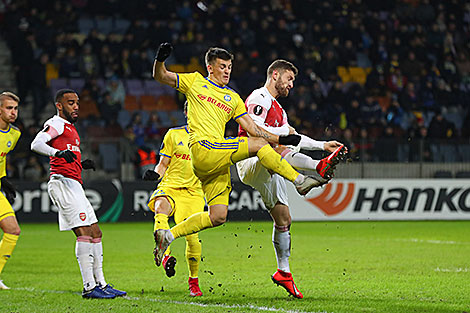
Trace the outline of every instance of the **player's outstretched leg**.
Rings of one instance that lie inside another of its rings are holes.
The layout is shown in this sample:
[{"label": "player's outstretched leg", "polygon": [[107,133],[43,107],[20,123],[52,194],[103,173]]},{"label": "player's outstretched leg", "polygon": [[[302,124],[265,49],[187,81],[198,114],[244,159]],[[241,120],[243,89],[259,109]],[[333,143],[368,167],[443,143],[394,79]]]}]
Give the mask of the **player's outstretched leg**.
[{"label": "player's outstretched leg", "polygon": [[344,160],[346,157],[346,149],[343,144],[334,151],[328,156],[320,161],[316,167],[318,174],[322,177],[326,179],[331,179],[333,176],[335,167],[339,162]]},{"label": "player's outstretched leg", "polygon": [[155,249],[154,250],[154,259],[157,266],[160,266],[162,262],[165,251],[166,251],[170,244],[174,239],[174,238],[170,230],[166,229],[159,229],[154,232],[154,237],[156,245]]},{"label": "player's outstretched leg", "polygon": [[295,284],[291,273],[285,272],[279,269],[278,269],[276,273],[274,273],[271,277],[273,282],[279,286],[281,286],[286,289],[288,293],[296,298],[302,299],[303,298],[303,294],[299,291]]},{"label": "player's outstretched leg", "polygon": [[162,261],[162,265],[165,271],[167,277],[173,277],[175,274],[175,266],[177,262],[176,258],[172,256],[166,254],[163,259]]},{"label": "player's outstretched leg", "polygon": [[0,280],[0,290],[6,290],[10,289],[9,287],[4,284],[2,280]]},{"label": "player's outstretched leg", "polygon": [[191,276],[188,280],[190,295],[190,296],[194,297],[203,295],[198,283],[198,278],[191,278]]}]

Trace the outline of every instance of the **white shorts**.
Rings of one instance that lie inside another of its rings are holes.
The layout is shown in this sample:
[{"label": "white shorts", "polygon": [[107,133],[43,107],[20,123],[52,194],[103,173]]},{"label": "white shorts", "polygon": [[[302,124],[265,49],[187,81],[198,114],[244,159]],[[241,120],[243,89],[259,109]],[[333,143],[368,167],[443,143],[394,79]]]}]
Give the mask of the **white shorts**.
[{"label": "white shorts", "polygon": [[288,205],[288,199],[285,178],[277,174],[271,175],[267,169],[263,166],[257,157],[252,157],[236,163],[237,170],[240,178],[243,183],[251,186],[259,192],[267,209],[271,210],[278,202],[285,205]]},{"label": "white shorts", "polygon": [[93,207],[85,195],[82,185],[76,180],[62,176],[63,175],[53,174],[48,183],[48,193],[53,203],[58,209],[58,213],[59,227],[60,231],[72,230],[73,228],[91,225],[98,222]]}]

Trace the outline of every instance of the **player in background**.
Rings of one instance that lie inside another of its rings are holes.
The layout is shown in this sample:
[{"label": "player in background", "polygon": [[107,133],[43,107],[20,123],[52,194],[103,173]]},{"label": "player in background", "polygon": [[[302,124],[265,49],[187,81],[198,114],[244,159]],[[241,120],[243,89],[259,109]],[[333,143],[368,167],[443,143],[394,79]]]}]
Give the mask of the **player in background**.
[{"label": "player in background", "polygon": [[[201,182],[193,173],[189,149],[189,133],[187,125],[179,127],[171,128],[165,135],[159,153],[161,158],[154,170],[147,170],[143,176],[143,180],[157,181],[162,178],[156,189],[151,196],[148,205],[151,211],[155,212],[154,234],[158,229],[170,229],[168,222],[168,218],[173,215],[176,224],[181,223],[185,219],[190,216],[204,211],[205,202]],[[198,281],[198,274],[202,251],[201,244],[197,233],[186,236],[186,256],[189,272],[188,285],[189,283],[190,296],[202,296]],[[162,264],[167,276],[171,277],[175,275],[175,270],[176,258],[170,255],[169,247],[163,257]],[[184,113],[187,113],[187,102],[184,103]]]},{"label": "player in background", "polygon": [[[10,258],[15,247],[20,234],[20,229],[12,205],[16,196],[16,191],[14,187],[8,180],[6,176],[6,157],[8,153],[14,149],[21,134],[20,130],[11,124],[15,122],[18,116],[18,106],[20,99],[14,93],[8,92],[2,92],[0,95],[0,175],[1,189],[4,193],[0,193],[0,227],[3,232],[3,237],[0,243],[0,275],[9,257]],[[0,279],[0,289],[10,289],[4,283]]]},{"label": "player in background", "polygon": [[59,227],[61,231],[72,230],[77,238],[75,248],[75,252],[82,276],[84,288],[82,294],[83,298],[113,298],[126,295],[126,292],[115,289],[105,281],[102,267],[103,259],[102,234],[93,208],[83,191],[81,173],[83,169],[95,169],[94,161],[88,159],[81,161],[80,139],[77,131],[73,124],[77,121],[79,114],[79,98],[77,93],[70,89],[60,89],[55,96],[55,103],[57,114],[45,122],[43,130],[38,133],[31,144],[31,150],[50,157],[50,179],[48,183],[48,193],[53,203],[58,209]]},{"label": "player in background", "polygon": [[[272,239],[279,269],[272,276],[273,282],[283,287],[292,295],[297,298],[304,298],[294,283],[289,264],[291,241],[290,229],[291,223],[285,179],[277,174],[271,174],[261,163],[257,157],[252,157],[241,161],[236,164],[239,175],[242,182],[253,187],[260,192],[262,199],[274,222]],[[298,72],[297,68],[290,62],[283,60],[276,60],[267,69],[267,79],[264,87],[254,90],[246,101],[247,111],[257,125],[277,135],[282,135],[295,133],[294,129],[288,124],[287,114],[276,99],[280,97],[287,97]],[[346,153],[346,148],[340,143],[336,141],[316,141],[302,134],[302,139],[297,148],[312,150],[324,150],[332,153],[329,156],[319,161],[299,152],[295,152],[284,146],[279,146],[275,148],[294,168],[309,171],[315,174],[320,183],[327,183],[333,174],[334,167]],[[247,132],[240,127],[238,136],[247,136]]]},{"label": "player in background", "polygon": [[[205,55],[206,66],[209,76],[204,78],[199,72],[187,73],[174,73],[166,69],[164,62],[171,53],[172,47],[170,43],[162,43],[157,52],[153,68],[153,77],[159,82],[170,86],[185,94],[188,102],[189,147],[194,173],[201,181],[205,197],[209,208],[209,212],[196,213],[170,230],[158,229],[155,234],[156,246],[156,264],[160,265],[164,252],[174,239],[183,236],[198,232],[204,229],[221,225],[226,222],[231,184],[229,167],[239,161],[256,155],[264,166],[288,179],[294,183],[298,192],[303,195],[320,183],[314,179],[303,175],[294,170],[287,161],[280,157],[267,142],[286,145],[297,145],[301,139],[299,135],[278,136],[268,132],[256,125],[246,111],[244,103],[236,92],[227,86],[232,69],[233,55],[224,49],[218,48],[210,48]],[[223,138],[226,124],[232,118],[243,127],[252,137]]]}]

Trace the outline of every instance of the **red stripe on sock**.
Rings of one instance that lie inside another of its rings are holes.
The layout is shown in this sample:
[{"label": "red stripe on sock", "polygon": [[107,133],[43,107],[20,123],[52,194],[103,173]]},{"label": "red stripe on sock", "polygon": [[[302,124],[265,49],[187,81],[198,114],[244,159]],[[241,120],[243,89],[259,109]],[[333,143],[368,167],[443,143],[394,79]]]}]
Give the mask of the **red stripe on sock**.
[{"label": "red stripe on sock", "polygon": [[94,243],[100,243],[101,242],[101,238],[92,238],[91,242]]},{"label": "red stripe on sock", "polygon": [[78,236],[77,238],[77,242],[91,242],[92,238],[91,236]]}]

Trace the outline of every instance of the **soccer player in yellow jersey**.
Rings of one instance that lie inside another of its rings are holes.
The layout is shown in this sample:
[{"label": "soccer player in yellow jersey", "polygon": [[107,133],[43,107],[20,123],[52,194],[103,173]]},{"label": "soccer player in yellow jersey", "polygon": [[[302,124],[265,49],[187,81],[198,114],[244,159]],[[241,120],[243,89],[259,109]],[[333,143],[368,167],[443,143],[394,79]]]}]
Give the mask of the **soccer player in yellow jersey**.
[{"label": "soccer player in yellow jersey", "polygon": [[[187,125],[170,129],[165,136],[159,152],[160,156],[160,160],[154,170],[147,170],[143,176],[143,180],[158,180],[162,177],[156,189],[151,196],[148,205],[151,211],[155,212],[154,232],[158,229],[169,229],[168,218],[173,215],[176,224],[181,223],[185,219],[194,214],[199,213],[204,211],[205,202],[201,182],[193,173],[189,148],[189,133]],[[188,264],[189,274],[188,284],[191,296],[202,296],[198,281],[198,273],[201,256],[201,244],[197,233],[186,236],[186,259]],[[168,277],[174,276],[176,260],[170,253],[168,248],[162,262],[165,272]],[[186,103],[185,104],[185,114],[186,112]]]},{"label": "soccer player in yellow jersey", "polygon": [[[303,176],[293,169],[268,143],[277,143],[285,145],[297,145],[300,141],[300,136],[295,134],[284,136],[275,135],[256,125],[247,113],[244,102],[237,93],[227,86],[232,69],[233,55],[221,48],[210,48],[205,55],[205,59],[208,77],[203,77],[199,72],[189,73],[174,73],[166,69],[164,62],[171,53],[172,47],[170,43],[162,43],[157,52],[153,68],[153,77],[159,82],[170,86],[185,94],[188,102],[189,147],[194,172],[201,181],[203,190],[209,208],[209,212],[196,213],[183,222],[174,226],[171,230],[159,229],[155,232],[156,250],[155,260],[158,267],[161,263],[164,253],[174,239],[194,233],[204,229],[221,225],[226,221],[231,185],[229,167],[239,161],[257,155],[263,166],[293,182],[298,192],[304,196],[311,188],[321,185],[318,181],[310,177]],[[225,125],[230,119],[234,119],[251,137],[224,138]]]},{"label": "soccer player in yellow jersey", "polygon": [[[16,191],[12,184],[7,180],[6,173],[6,157],[9,152],[13,150],[21,134],[18,128],[10,124],[16,121],[18,114],[18,105],[20,100],[18,96],[10,92],[2,92],[0,95],[0,173],[1,189],[4,193],[0,193],[0,227],[4,232],[3,237],[0,243],[0,275],[7,261],[10,257],[15,247],[20,234],[20,229],[13,209],[10,203],[13,203],[16,196]],[[0,289],[10,289],[4,283],[0,279]]]}]

